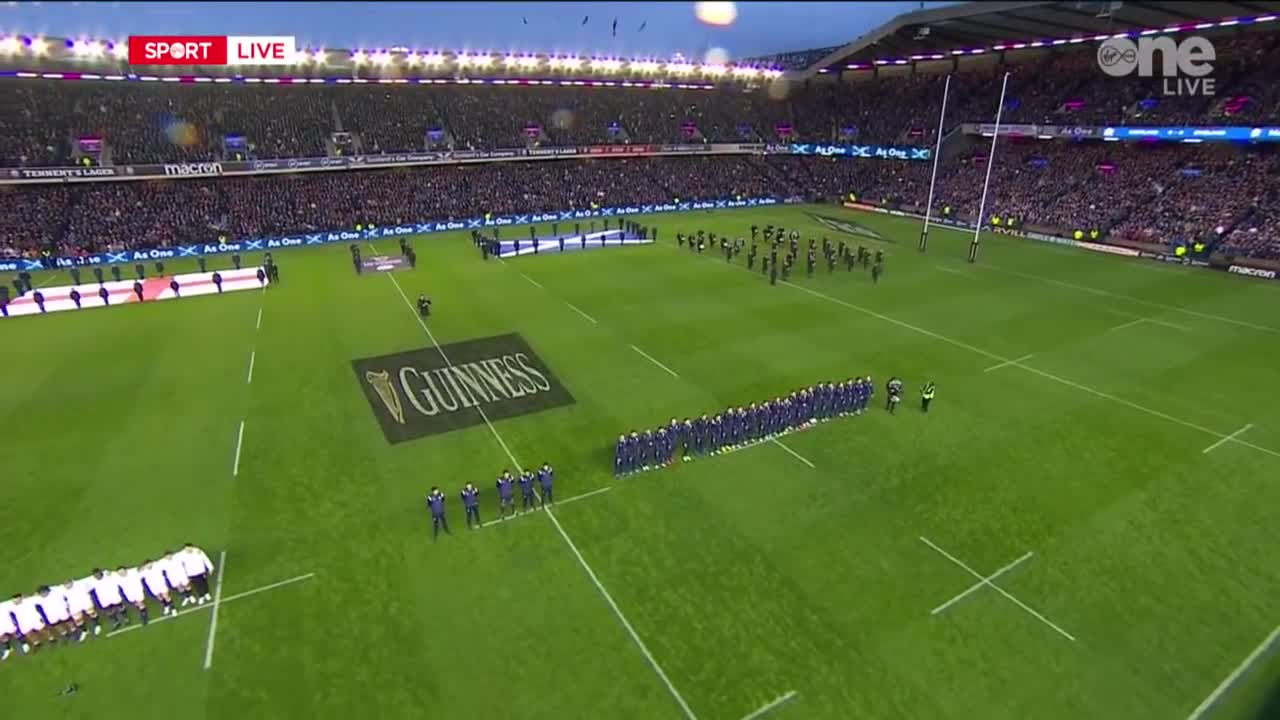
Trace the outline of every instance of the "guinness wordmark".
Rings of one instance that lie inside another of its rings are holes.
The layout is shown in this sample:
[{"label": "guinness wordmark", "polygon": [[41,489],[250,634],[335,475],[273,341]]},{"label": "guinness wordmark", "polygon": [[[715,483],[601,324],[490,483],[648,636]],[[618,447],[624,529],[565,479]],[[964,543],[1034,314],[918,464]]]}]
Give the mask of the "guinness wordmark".
[{"label": "guinness wordmark", "polygon": [[482,424],[485,416],[494,421],[573,404],[575,399],[519,334],[509,334],[449,344],[441,348],[452,364],[447,363],[435,346],[390,355],[354,360],[352,364],[357,378],[388,441],[393,444]]}]

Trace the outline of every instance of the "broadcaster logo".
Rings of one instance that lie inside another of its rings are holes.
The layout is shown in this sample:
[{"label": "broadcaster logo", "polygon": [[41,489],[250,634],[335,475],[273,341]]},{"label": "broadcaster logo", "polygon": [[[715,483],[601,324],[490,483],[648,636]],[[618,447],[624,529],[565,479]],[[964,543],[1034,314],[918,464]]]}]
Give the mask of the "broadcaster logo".
[{"label": "broadcaster logo", "polygon": [[1136,71],[1139,77],[1150,78],[1155,76],[1155,55],[1159,53],[1163,95],[1170,96],[1215,95],[1215,79],[1206,76],[1212,72],[1216,54],[1213,44],[1206,38],[1199,36],[1190,36],[1177,43],[1171,36],[1157,37],[1141,37],[1136,42],[1126,37],[1113,37],[1102,42],[1098,47],[1096,55],[1097,64],[1105,74],[1118,78],[1130,76]]}]

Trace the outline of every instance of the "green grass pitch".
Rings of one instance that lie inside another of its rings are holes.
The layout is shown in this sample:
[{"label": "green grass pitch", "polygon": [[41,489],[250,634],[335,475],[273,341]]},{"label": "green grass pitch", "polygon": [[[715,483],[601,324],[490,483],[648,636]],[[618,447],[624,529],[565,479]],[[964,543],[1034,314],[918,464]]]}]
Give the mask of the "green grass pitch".
[{"label": "green grass pitch", "polygon": [[[344,245],[278,253],[283,284],[270,290],[2,322],[5,483],[0,484],[0,591],[12,593],[102,566],[131,563],[190,539],[226,561],[215,631],[210,607],[144,629],[0,663],[0,706],[10,718],[421,718],[742,720],[766,705],[776,720],[1187,718],[1275,627],[1280,614],[1275,518],[1280,502],[1280,326],[1277,285],[997,237],[986,239],[977,265],[964,262],[968,236],[938,228],[925,255],[916,251],[918,222],[815,205],[656,217],[659,245],[484,262],[462,235],[420,237],[416,271],[355,277]],[[384,437],[352,368],[352,360],[433,346],[401,292],[435,299],[428,327],[441,344],[519,332],[573,395],[575,404],[392,445]],[[803,384],[864,374],[904,377],[909,393],[900,411],[837,420],[765,445],[615,482],[611,444],[619,432],[776,395]],[[779,287],[712,252],[702,259],[674,246],[674,233],[702,228],[734,237],[769,223],[885,250],[887,275],[875,286],[864,271],[797,275]],[[524,466],[555,463],[560,507],[467,533],[456,491],[469,479],[482,487],[485,518],[493,518],[492,478],[514,458]],[[1266,654],[1203,715],[1231,720],[1259,717],[1280,679],[1276,656]],[[453,535],[433,544],[422,497],[433,483],[448,491]],[[843,236],[813,215],[862,224],[883,239]],[[939,388],[929,416],[918,412],[918,388],[928,378]]]}]

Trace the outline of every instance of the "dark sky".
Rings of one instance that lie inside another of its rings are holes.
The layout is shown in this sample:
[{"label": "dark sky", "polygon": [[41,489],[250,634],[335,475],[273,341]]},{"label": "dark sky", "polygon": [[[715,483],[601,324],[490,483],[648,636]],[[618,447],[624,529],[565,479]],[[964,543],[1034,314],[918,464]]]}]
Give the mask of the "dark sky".
[{"label": "dark sky", "polygon": [[[693,2],[330,2],[0,2],[0,32],[111,39],[133,34],[294,35],[300,45],[339,48],[405,46],[424,48],[546,52],[667,57],[678,51],[693,59],[710,47],[724,48],[732,58],[844,44],[896,15],[920,8],[921,2],[739,2],[737,22],[726,28],[706,26],[695,19]],[[618,37],[611,37],[610,26],[618,18]],[[927,6],[950,4],[930,1]]]}]

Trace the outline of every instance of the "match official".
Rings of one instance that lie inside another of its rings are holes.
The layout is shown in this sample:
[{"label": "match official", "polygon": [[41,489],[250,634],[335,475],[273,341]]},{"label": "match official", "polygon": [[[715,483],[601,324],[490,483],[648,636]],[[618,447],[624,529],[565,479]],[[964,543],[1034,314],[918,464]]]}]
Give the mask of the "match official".
[{"label": "match official", "polygon": [[926,383],[922,389],[921,398],[921,406],[922,412],[927,413],[935,392],[935,384],[931,381]]}]

